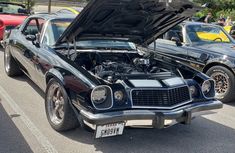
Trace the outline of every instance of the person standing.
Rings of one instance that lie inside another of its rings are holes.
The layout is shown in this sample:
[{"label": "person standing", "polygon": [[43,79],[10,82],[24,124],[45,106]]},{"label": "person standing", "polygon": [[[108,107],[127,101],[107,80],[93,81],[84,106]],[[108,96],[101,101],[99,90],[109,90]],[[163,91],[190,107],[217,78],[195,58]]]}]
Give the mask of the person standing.
[{"label": "person standing", "polygon": [[211,12],[209,12],[206,17],[204,21],[205,23],[209,23],[214,22],[214,20]]}]

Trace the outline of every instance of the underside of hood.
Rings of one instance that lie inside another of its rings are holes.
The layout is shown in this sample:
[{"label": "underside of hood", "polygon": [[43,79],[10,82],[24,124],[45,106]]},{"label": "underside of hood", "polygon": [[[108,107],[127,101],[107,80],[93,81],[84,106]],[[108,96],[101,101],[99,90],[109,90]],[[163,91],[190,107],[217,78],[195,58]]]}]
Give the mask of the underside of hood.
[{"label": "underside of hood", "polygon": [[71,42],[75,39],[76,40],[99,39],[120,39],[130,41],[136,44],[144,46],[148,45],[152,42],[157,38],[176,25],[181,22],[185,20],[199,10],[199,7],[196,7],[193,3],[186,0],[91,0],[88,4],[78,16],[74,20],[58,40],[56,44],[57,45],[68,41]]}]

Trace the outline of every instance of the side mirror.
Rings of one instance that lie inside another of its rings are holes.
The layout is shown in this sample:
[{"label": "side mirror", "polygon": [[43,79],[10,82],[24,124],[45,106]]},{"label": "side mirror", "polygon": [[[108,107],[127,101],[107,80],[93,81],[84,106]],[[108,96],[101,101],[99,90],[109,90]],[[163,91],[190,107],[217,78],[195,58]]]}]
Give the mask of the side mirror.
[{"label": "side mirror", "polygon": [[26,35],[26,39],[29,41],[35,42],[34,41],[36,40],[36,36],[34,35]]},{"label": "side mirror", "polygon": [[171,41],[174,41],[175,42],[177,46],[182,46],[182,44],[179,38],[177,37],[173,37],[172,36]]},{"label": "side mirror", "polygon": [[33,42],[31,43],[37,47],[40,47],[39,42],[37,36],[33,35],[26,35],[26,38],[27,40]]}]

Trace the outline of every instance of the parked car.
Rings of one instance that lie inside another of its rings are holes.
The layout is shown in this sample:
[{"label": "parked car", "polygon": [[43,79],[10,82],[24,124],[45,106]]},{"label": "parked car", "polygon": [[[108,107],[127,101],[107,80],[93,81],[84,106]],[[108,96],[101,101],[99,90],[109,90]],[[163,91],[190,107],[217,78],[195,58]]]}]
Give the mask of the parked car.
[{"label": "parked car", "polygon": [[[116,0],[96,0],[89,3],[75,19],[65,14],[53,14],[49,15],[41,14],[30,16],[18,29],[14,29],[9,36],[4,54],[5,72],[12,77],[24,73],[40,87],[45,93],[45,108],[47,117],[50,124],[57,132],[75,128],[79,123],[84,129],[95,130],[95,138],[119,135],[123,133],[124,127],[130,125],[130,121],[137,120],[139,125],[147,125],[140,121],[151,120],[150,126],[157,128],[163,128],[178,123],[189,124],[198,112],[222,108],[222,103],[214,98],[215,94],[214,81],[202,73],[169,58],[149,52],[145,46],[186,18],[195,12],[193,3],[186,1],[174,1],[168,4],[154,0],[132,0],[120,2]],[[44,23],[41,29],[38,23]]]},{"label": "parked car", "polygon": [[77,15],[81,12],[83,8],[81,7],[66,7],[56,12],[57,13],[68,14],[72,14]]},{"label": "parked car", "polygon": [[4,31],[6,30],[10,30],[21,24],[29,14],[29,13],[25,7],[24,5],[16,3],[6,2],[0,2],[0,40],[2,40],[4,36]]},{"label": "parked car", "polygon": [[[170,30],[164,35],[163,39],[158,39],[155,48],[156,53],[161,53],[176,60],[178,60],[199,70],[206,74],[216,81],[216,87],[215,85],[216,93],[216,97],[220,100],[224,102],[232,102],[235,98],[234,94],[235,90],[235,43],[233,38],[221,27],[216,25],[210,24],[191,22],[185,22]],[[151,44],[149,48],[154,49],[154,44]]]}]

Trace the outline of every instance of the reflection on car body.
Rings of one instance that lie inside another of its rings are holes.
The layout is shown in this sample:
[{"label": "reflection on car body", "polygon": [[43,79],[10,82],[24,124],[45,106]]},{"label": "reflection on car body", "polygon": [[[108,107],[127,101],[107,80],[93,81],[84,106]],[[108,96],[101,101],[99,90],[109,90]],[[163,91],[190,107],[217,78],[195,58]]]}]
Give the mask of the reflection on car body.
[{"label": "reflection on car body", "polygon": [[[164,2],[141,0],[122,1],[122,3],[115,0],[96,0],[89,3],[80,14],[73,21],[73,17],[59,14],[50,15],[40,14],[34,15],[28,18],[22,26],[18,29],[13,30],[7,41],[4,60],[6,73],[10,76],[15,76],[23,72],[38,85],[41,89],[45,91],[45,108],[48,120],[50,124],[55,130],[60,131],[68,130],[76,127],[78,123],[84,128],[95,130],[96,138],[120,135],[123,133],[124,127],[129,125],[130,121],[137,120],[140,125],[142,120],[150,120],[150,126],[157,128],[163,128],[178,123],[189,124],[197,112],[221,108],[223,103],[215,99],[214,81],[205,75],[195,70],[188,67],[181,63],[160,55],[155,55],[145,47],[168,30],[192,15],[196,10],[191,2],[185,1],[181,1],[167,4]],[[33,30],[27,30],[31,21],[35,22]],[[166,20],[158,21],[163,14],[167,16]],[[67,28],[68,22],[72,22]],[[171,5],[176,7],[170,7],[164,8]],[[39,23],[44,23],[41,27]]]}]

